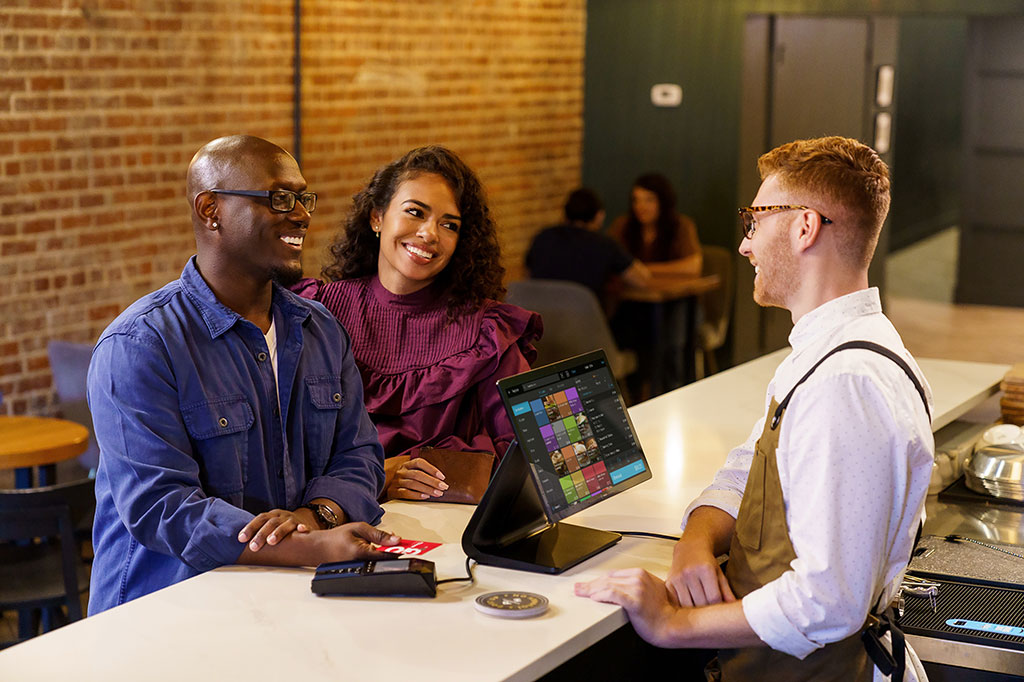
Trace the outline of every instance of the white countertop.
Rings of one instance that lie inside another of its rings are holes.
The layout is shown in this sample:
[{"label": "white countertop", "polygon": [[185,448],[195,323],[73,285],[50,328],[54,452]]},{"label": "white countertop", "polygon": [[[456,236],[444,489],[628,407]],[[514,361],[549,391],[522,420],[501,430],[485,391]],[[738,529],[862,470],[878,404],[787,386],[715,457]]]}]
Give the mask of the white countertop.
[{"label": "white countertop", "polygon": [[[617,568],[640,566],[662,576],[668,572],[672,542],[628,537],[610,549],[559,576],[477,566],[475,585],[442,584],[436,599],[320,598],[310,592],[311,569],[221,568],[0,652],[0,679],[15,681],[71,679],[77,682],[119,680],[241,679],[246,680],[361,680],[385,676],[445,680],[531,680],[547,672],[626,623],[621,609],[574,597],[572,583]],[[763,409],[764,388],[786,351],[780,351],[631,408],[630,413],[653,472],[653,479],[570,518],[571,523],[613,530],[638,530],[678,534],[681,512],[711,479],[730,448],[744,440]],[[436,562],[439,579],[465,575],[460,539],[473,507],[432,503],[388,502],[382,526],[407,538],[447,543],[424,557]],[[938,360],[919,360],[935,396],[936,430],[994,393],[1008,366]],[[525,620],[503,620],[476,612],[472,599],[485,592],[510,589],[533,591],[550,598],[550,609],[544,616]]]}]

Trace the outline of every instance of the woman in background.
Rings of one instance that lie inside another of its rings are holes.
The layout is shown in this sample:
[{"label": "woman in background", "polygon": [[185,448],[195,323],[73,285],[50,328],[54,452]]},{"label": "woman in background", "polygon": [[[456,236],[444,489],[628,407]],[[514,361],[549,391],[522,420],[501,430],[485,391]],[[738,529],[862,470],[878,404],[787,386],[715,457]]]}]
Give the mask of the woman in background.
[{"label": "woman in background", "polygon": [[[702,274],[702,253],[695,223],[691,218],[676,211],[676,196],[669,182],[662,174],[651,173],[642,175],[635,180],[630,195],[630,212],[616,219],[609,231],[634,257],[644,263],[656,282],[658,278],[697,277]],[[651,396],[655,335],[667,336],[668,352],[663,360],[668,385],[681,385],[684,379],[681,359],[687,333],[687,322],[680,305],[668,305],[661,319],[649,303],[623,301],[610,323],[619,346],[635,350],[638,358],[638,370],[626,379],[632,401],[638,402]]]},{"label": "woman in background", "polygon": [[321,302],[339,319],[352,338],[354,354],[364,382],[364,402],[385,449],[385,497],[418,500],[440,496],[447,487],[443,472],[416,455],[419,448],[427,447],[503,454],[514,435],[495,384],[498,379],[527,370],[536,353],[532,344],[542,333],[539,315],[499,301],[505,292],[496,231],[478,177],[453,153],[440,145],[415,149],[377,171],[366,188],[357,193],[341,234],[329,248],[333,260],[322,270],[326,281],[307,280],[294,287],[301,295]]},{"label": "woman in background", "polygon": [[676,212],[676,196],[669,182],[663,175],[652,173],[639,176],[633,184],[630,195],[630,212],[616,219],[609,229],[609,233],[615,238],[636,258],[645,264],[653,275],[700,276],[702,265],[701,249],[695,223],[690,217]]}]

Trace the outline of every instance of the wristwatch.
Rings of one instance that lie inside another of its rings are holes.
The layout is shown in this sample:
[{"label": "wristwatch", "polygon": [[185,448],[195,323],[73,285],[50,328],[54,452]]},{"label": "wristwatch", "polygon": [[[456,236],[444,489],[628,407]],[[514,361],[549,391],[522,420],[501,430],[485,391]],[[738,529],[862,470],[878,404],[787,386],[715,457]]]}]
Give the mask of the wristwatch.
[{"label": "wristwatch", "polygon": [[338,517],[331,507],[327,505],[319,503],[310,503],[303,506],[312,511],[318,523],[325,529],[333,529],[339,525]]}]

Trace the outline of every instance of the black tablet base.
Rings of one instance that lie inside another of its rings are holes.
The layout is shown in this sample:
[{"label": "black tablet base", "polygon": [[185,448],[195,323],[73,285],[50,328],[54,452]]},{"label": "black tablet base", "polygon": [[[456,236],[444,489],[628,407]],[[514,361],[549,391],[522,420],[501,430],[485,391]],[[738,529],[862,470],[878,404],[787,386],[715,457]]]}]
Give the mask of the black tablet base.
[{"label": "black tablet base", "polygon": [[622,538],[618,533],[588,528],[560,522],[551,523],[548,519],[518,443],[513,440],[463,534],[462,545],[466,555],[482,564],[527,571],[555,574],[560,573],[611,546]]},{"label": "black tablet base", "polygon": [[543,573],[558,574],[593,556],[618,542],[622,536],[616,533],[558,522],[530,536],[503,546],[477,546],[474,558],[480,563],[505,568]]}]

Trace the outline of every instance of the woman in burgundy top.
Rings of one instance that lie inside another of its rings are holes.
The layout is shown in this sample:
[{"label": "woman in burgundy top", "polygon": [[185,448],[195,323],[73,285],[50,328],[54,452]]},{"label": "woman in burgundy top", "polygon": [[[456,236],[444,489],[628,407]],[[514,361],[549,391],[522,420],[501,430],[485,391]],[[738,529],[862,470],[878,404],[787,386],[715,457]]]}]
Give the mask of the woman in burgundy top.
[{"label": "woman in burgundy top", "polygon": [[442,471],[415,455],[420,446],[502,454],[514,436],[494,381],[526,370],[537,354],[532,344],[541,334],[540,316],[499,300],[505,292],[496,231],[478,178],[454,153],[440,146],[418,148],[377,171],[368,186],[355,195],[354,204],[340,235],[329,248],[333,259],[322,271],[327,281],[305,280],[294,288],[303,296],[320,301],[339,319],[352,338],[354,355],[362,375],[366,408],[377,427],[386,455],[386,497],[416,500],[439,496],[445,488]]},{"label": "woman in burgundy top", "polygon": [[609,229],[609,234],[621,242],[630,254],[645,264],[654,275],[700,276],[702,266],[702,254],[695,223],[691,217],[676,212],[676,196],[668,180],[662,175],[655,173],[642,175],[635,180],[630,193],[630,212],[616,219]]}]

